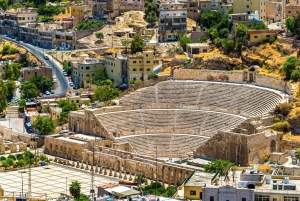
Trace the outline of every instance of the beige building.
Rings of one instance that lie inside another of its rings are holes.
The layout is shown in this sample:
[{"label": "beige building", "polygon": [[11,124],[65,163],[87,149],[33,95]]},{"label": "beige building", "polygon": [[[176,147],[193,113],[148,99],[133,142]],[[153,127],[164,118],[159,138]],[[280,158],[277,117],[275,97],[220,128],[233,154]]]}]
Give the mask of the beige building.
[{"label": "beige building", "polygon": [[35,9],[27,9],[27,10],[20,8],[16,9],[12,9],[4,12],[0,14],[0,24],[1,34],[3,35],[7,35],[11,37],[18,37],[18,26],[23,25],[27,23],[34,22],[36,22],[38,14],[37,13]]},{"label": "beige building", "polygon": [[210,45],[206,43],[190,43],[192,44],[187,44],[187,52],[190,57],[192,57],[193,54],[205,53],[210,52]]},{"label": "beige building", "polygon": [[285,7],[285,11],[284,13],[285,17],[284,17],[285,19],[289,17],[297,17],[299,12],[300,12],[300,2],[299,4],[295,4],[289,3],[291,4],[287,4]]},{"label": "beige building", "polygon": [[107,54],[105,57],[105,68],[106,74],[109,79],[113,80],[114,84],[114,86],[116,86],[120,84],[127,83],[127,56],[120,53],[113,53],[111,54]]},{"label": "beige building", "polygon": [[127,58],[128,58],[127,73],[128,81],[138,79],[147,80],[148,78],[147,74],[153,73],[153,64],[154,56],[153,51],[144,51],[141,53],[137,53],[133,55],[128,55]]},{"label": "beige building", "polygon": [[248,43],[249,45],[253,45],[261,42],[265,39],[272,38],[270,37],[275,37],[277,35],[278,31],[274,30],[248,30],[249,37],[249,41]]},{"label": "beige building", "polygon": [[45,76],[52,80],[53,80],[52,68],[44,66],[42,67],[32,67],[22,68],[23,72],[23,81],[26,82],[24,81],[29,81],[30,79],[31,78],[35,76]]},{"label": "beige building", "polygon": [[200,16],[200,12],[198,2],[197,0],[182,0],[181,2],[184,4],[187,9],[187,17],[192,19],[196,21]]},{"label": "beige building", "polygon": [[97,59],[91,58],[89,58],[87,54],[82,54],[81,56],[80,54],[80,59],[76,61],[73,61],[71,62],[72,66],[72,79],[74,83],[75,86],[78,86],[82,88],[91,88],[92,81],[95,75],[100,68],[104,68],[104,62]]},{"label": "beige building", "polygon": [[258,11],[260,21],[261,20],[266,20],[266,0],[234,0],[233,7],[234,13],[246,13],[250,14],[251,13],[255,13],[255,11]]},{"label": "beige building", "polygon": [[84,6],[80,5],[72,5],[70,8],[71,15],[74,19],[73,24],[74,22],[74,26],[83,21],[85,15],[85,11]]},{"label": "beige building", "polygon": [[187,31],[187,8],[182,3],[180,4],[161,4],[159,10],[159,37],[160,41],[176,41],[182,37]]}]

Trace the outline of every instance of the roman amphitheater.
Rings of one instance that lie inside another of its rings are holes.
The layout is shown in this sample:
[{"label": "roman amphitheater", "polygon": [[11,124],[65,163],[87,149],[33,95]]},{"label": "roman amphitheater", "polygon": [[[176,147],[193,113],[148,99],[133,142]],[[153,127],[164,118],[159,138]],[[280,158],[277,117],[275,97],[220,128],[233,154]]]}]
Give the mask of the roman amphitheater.
[{"label": "roman amphitheater", "polygon": [[[192,168],[184,167],[179,164],[170,163],[162,159],[167,157],[182,158],[205,156],[207,157],[227,159],[238,164],[249,165],[256,156],[261,161],[273,151],[280,151],[281,147],[276,133],[268,129],[274,122],[271,113],[277,104],[289,101],[293,93],[292,85],[283,81],[265,76],[258,75],[254,67],[248,71],[239,72],[196,70],[174,70],[172,79],[158,83],[135,91],[122,97],[119,106],[104,107],[72,112],[69,115],[69,130],[79,134],[67,137],[59,135],[45,138],[45,153],[53,155],[59,158],[69,159],[89,164],[93,161],[95,165],[111,169],[116,171],[134,174],[144,173],[147,178],[154,179],[157,172],[159,181],[177,185],[192,172]],[[156,173],[156,154],[158,158]]]}]

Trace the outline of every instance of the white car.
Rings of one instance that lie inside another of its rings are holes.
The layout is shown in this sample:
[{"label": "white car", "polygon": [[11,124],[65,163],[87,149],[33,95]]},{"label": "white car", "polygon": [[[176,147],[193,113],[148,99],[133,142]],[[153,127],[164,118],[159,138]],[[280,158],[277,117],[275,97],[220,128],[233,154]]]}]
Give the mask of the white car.
[{"label": "white car", "polygon": [[63,74],[64,76],[68,76],[68,75],[65,71]]},{"label": "white car", "polygon": [[75,83],[71,82],[69,84],[70,87],[74,86],[74,84]]}]

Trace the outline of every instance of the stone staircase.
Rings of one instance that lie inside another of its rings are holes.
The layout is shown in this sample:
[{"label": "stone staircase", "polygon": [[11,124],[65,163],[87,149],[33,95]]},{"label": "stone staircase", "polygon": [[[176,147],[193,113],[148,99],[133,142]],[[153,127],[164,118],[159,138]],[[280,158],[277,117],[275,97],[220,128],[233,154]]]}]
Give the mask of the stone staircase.
[{"label": "stone staircase", "polygon": [[19,117],[18,106],[8,106],[6,110],[6,118],[15,118]]}]

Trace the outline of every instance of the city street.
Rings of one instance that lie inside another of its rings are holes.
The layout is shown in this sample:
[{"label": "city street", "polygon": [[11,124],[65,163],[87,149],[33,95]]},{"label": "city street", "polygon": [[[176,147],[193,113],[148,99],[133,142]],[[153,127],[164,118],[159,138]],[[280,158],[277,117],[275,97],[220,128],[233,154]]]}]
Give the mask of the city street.
[{"label": "city street", "polygon": [[27,49],[37,57],[39,57],[45,63],[52,68],[57,80],[57,86],[55,90],[55,94],[47,96],[49,98],[54,97],[65,94],[68,89],[71,89],[71,87],[69,86],[67,78],[63,75],[62,70],[59,64],[51,59],[48,60],[44,59],[44,55],[43,53],[47,51],[42,48],[37,47],[30,44],[21,42],[22,41],[17,41],[8,37],[4,37],[6,40],[11,41]]}]

